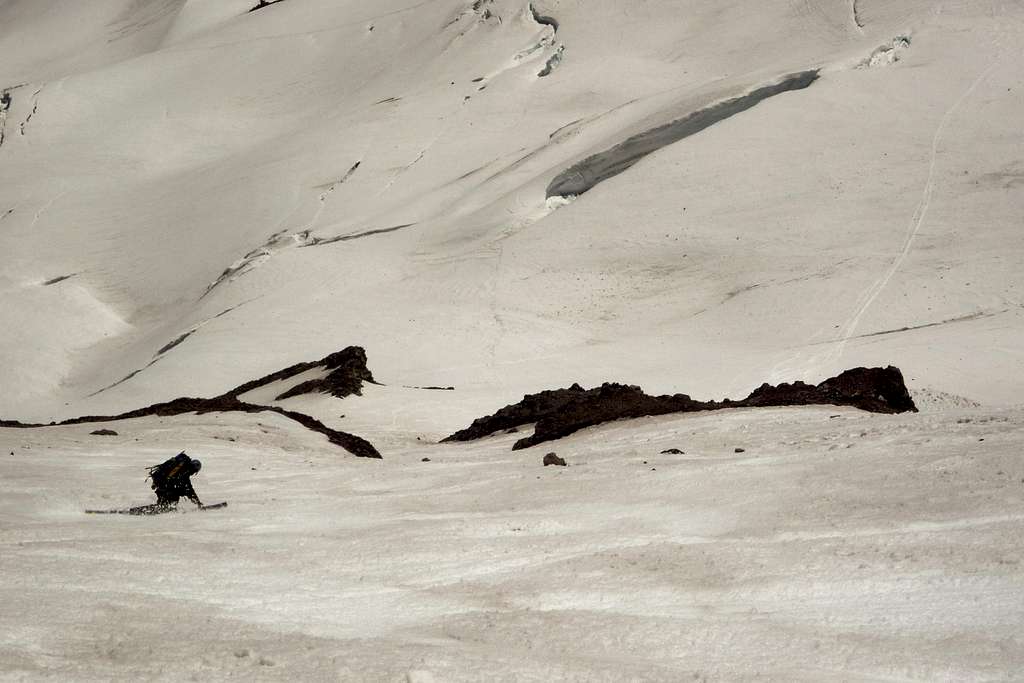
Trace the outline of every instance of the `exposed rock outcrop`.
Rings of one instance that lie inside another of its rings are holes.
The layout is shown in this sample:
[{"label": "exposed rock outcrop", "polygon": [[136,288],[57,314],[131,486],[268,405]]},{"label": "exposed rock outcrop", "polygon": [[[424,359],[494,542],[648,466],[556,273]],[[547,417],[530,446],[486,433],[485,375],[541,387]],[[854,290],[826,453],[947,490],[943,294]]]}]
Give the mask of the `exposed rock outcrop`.
[{"label": "exposed rock outcrop", "polygon": [[775,386],[764,384],[741,401],[697,401],[684,394],[653,396],[645,394],[640,387],[609,383],[586,391],[576,383],[567,389],[551,390],[525,396],[519,403],[503,407],[493,415],[477,419],[468,427],[446,438],[445,442],[473,440],[522,425],[535,423],[534,434],[517,441],[512,448],[517,450],[566,436],[584,428],[619,419],[729,408],[828,404],[850,406],[877,413],[897,413],[917,410],[908,392],[899,369],[889,366],[885,368],[855,368],[815,385],[798,382]]},{"label": "exposed rock outcrop", "polygon": [[[261,405],[241,401],[238,396],[271,383],[288,379],[313,368],[322,367],[331,371],[327,376],[314,382],[304,382],[286,393],[292,395],[316,392],[326,392],[338,397],[361,393],[363,381],[373,381],[372,375],[367,367],[365,350],[360,347],[352,346],[314,362],[300,363],[242,385],[214,398],[181,397],[112,416],[84,416],[63,421],[59,425],[110,422],[148,416],[173,416],[190,413],[233,412],[257,413],[267,411],[277,413],[327,437],[330,442],[343,448],[358,457],[381,458],[380,454],[370,442],[358,436],[330,428],[311,416],[276,406]],[[0,420],[0,427],[17,428],[39,428],[47,425]],[[299,387],[307,388],[296,392]]]},{"label": "exposed rock outcrop", "polygon": [[361,395],[363,381],[376,383],[367,365],[367,358],[364,348],[356,346],[349,346],[342,350],[331,354],[317,361],[298,363],[243,384],[225,393],[222,397],[236,398],[257,389],[273,383],[285,381],[310,370],[319,368],[330,371],[326,377],[301,383],[277,396],[274,400],[279,400],[309,393],[328,393],[340,399],[350,395]]},{"label": "exposed rock outcrop", "polygon": [[312,393],[328,393],[337,398],[343,398],[350,395],[361,395],[363,382],[376,382],[367,366],[366,352],[360,347],[349,347],[341,351],[330,355],[320,361],[319,365],[330,371],[325,377],[301,383],[276,397],[276,400],[283,400],[295,396]]}]

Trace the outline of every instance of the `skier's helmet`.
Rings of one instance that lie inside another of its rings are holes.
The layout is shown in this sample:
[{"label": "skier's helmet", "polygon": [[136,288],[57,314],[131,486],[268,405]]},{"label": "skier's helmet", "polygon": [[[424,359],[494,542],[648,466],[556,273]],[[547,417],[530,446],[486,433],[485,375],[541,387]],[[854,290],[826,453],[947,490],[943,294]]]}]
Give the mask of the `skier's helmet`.
[{"label": "skier's helmet", "polygon": [[197,474],[201,470],[202,464],[200,460],[194,458],[191,459],[192,469],[193,474]]}]

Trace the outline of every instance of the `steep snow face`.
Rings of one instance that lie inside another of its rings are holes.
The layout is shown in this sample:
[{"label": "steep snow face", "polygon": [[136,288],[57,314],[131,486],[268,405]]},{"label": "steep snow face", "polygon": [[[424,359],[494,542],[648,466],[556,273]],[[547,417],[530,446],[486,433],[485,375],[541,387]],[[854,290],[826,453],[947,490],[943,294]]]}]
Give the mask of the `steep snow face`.
[{"label": "steep snow face", "polygon": [[[1021,160],[1013,143],[1024,108],[1019,68],[1024,10],[1016,4],[844,1],[770,3],[468,0],[283,0],[250,12],[256,2],[105,0],[99,3],[5,2],[0,7],[0,88],[7,94],[0,171],[0,275],[4,283],[0,325],[20,331],[0,337],[0,417],[43,420],[124,410],[181,395],[213,395],[265,372],[351,344],[365,346],[377,377],[389,384],[456,386],[497,406],[543,387],[637,381],[654,394],[684,390],[700,399],[743,394],[764,381],[818,380],[855,365],[899,365],[911,384],[987,402],[1018,401],[1024,367],[1019,341],[1024,312]],[[775,95],[653,152],[573,201],[545,197],[550,182],[584,160],[651,131],[750,96],[787,74],[817,71],[808,87]]]}]

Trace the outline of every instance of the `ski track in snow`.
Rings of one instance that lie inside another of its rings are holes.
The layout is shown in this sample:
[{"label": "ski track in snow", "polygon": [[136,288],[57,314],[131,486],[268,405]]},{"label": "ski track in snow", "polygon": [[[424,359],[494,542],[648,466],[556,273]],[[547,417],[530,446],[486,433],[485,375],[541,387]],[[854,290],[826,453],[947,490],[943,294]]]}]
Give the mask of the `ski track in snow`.
[{"label": "ski track in snow", "polygon": [[935,177],[939,147],[945,130],[953,116],[962,105],[991,74],[1000,62],[999,57],[980,74],[951,106],[944,113],[936,130],[932,140],[928,173],[921,198],[911,218],[903,245],[884,274],[860,296],[861,302],[852,315],[843,325],[840,341],[827,360],[834,361],[840,358],[849,340],[854,337],[861,320],[905,262],[930,208],[935,185]]},{"label": "ski track in snow", "polygon": [[63,197],[70,192],[70,190],[66,190],[59,193],[49,200],[39,209],[35,213],[28,229],[30,230],[34,228],[45,213],[58,201]]}]

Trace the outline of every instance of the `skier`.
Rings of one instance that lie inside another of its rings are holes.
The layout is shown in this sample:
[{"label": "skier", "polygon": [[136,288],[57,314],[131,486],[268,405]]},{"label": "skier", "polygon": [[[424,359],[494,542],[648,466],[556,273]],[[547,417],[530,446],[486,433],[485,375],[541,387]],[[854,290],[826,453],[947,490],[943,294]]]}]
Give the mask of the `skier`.
[{"label": "skier", "polygon": [[88,509],[84,511],[89,514],[112,514],[153,515],[176,510],[180,498],[184,496],[193,502],[201,510],[221,509],[227,507],[228,502],[221,502],[210,505],[203,505],[191,484],[190,477],[198,473],[202,466],[200,461],[189,457],[184,451],[158,465],[147,468],[152,482],[152,488],[157,496],[157,502],[153,504],[129,508],[104,510],[100,509]]},{"label": "skier", "polygon": [[149,468],[149,477],[152,481],[152,488],[157,496],[157,503],[130,509],[130,513],[138,515],[156,514],[175,510],[181,497],[186,497],[200,509],[205,509],[190,481],[190,477],[198,473],[202,466],[200,461],[189,457],[184,451],[174,457],[158,465]]}]

